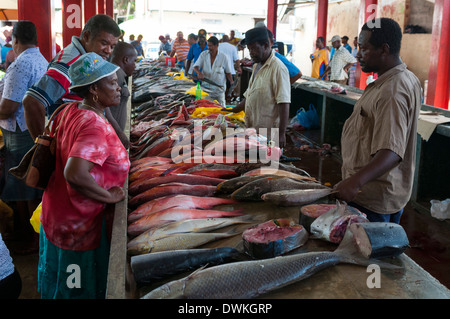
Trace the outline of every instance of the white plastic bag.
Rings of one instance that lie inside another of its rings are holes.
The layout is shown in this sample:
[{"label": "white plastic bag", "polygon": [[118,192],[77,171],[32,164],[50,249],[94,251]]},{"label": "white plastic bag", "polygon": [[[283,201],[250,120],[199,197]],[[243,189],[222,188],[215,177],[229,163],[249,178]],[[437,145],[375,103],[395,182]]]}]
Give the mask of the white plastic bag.
[{"label": "white plastic bag", "polygon": [[450,198],[443,201],[433,200],[430,201],[431,205],[431,216],[437,219],[440,220],[450,219]]}]

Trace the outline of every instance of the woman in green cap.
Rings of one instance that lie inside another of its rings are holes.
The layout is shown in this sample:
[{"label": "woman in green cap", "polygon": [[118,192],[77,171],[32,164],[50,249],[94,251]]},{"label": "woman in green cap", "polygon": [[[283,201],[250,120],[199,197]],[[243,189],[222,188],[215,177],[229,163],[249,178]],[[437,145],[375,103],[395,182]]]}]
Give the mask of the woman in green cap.
[{"label": "woman in green cap", "polygon": [[120,88],[117,82],[116,72],[118,67],[106,61],[94,52],[83,55],[70,66],[69,73],[72,84],[70,88],[85,100],[71,103],[57,114],[52,125],[51,134],[59,127],[56,133],[56,168],[43,195],[40,238],[40,251],[38,273],[38,289],[42,298],[79,298],[88,299],[105,297],[109,255],[109,238],[114,204],[124,199],[125,194],[122,188],[127,177],[130,165],[128,154],[104,114],[106,108],[120,103]]}]

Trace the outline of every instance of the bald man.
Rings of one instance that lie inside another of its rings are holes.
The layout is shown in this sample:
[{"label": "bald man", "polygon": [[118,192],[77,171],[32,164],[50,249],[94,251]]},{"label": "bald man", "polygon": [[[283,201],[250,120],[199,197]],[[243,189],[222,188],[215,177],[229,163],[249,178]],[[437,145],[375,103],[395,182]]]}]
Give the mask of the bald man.
[{"label": "bald man", "polygon": [[111,62],[119,66],[121,68],[117,70],[118,83],[121,88],[121,101],[119,105],[110,107],[111,114],[117,122],[117,123],[123,132],[124,130],[127,117],[127,104],[130,94],[128,88],[128,77],[132,75],[136,67],[137,52],[135,48],[131,44],[124,42],[119,42],[115,47],[111,57]]}]

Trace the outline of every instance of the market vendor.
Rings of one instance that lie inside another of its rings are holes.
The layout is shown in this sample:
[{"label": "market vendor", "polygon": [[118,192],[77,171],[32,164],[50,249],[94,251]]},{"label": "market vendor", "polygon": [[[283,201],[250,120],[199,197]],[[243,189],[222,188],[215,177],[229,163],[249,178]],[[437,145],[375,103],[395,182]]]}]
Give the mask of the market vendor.
[{"label": "market vendor", "polygon": [[226,54],[218,50],[219,45],[219,41],[214,35],[207,40],[208,50],[201,53],[194,65],[194,71],[197,75],[198,79],[202,81],[206,78],[218,84],[219,86],[214,85],[206,82],[202,82],[202,86],[209,95],[205,99],[213,100],[217,100],[222,106],[226,106],[225,98],[226,86],[226,79],[233,83],[230,66]]},{"label": "market vendor", "polygon": [[[247,127],[252,127],[258,130],[262,134],[269,138],[283,148],[286,143],[286,127],[289,121],[289,109],[291,98],[291,87],[289,74],[288,70],[281,60],[277,58],[271,48],[269,41],[269,36],[266,28],[257,27],[249,30],[245,33],[245,39],[241,41],[248,47],[251,57],[254,62],[252,75],[249,81],[248,88],[244,94],[244,98],[239,105],[232,109],[233,112],[239,112],[245,109],[245,123]],[[276,136],[276,131],[271,128],[278,128],[279,137]]]},{"label": "market vendor", "polygon": [[[73,36],[71,43],[62,50],[59,53],[50,63],[46,72],[26,93],[23,102],[26,123],[33,140],[44,131],[45,123],[45,114],[50,117],[56,108],[65,102],[80,100],[82,99],[68,89],[71,83],[68,71],[71,64],[75,62],[78,57],[88,52],[94,52],[100,55],[105,60],[109,59],[121,33],[120,29],[117,24],[110,16],[99,14],[90,18],[86,23],[81,33],[80,37]],[[126,144],[126,137],[112,115],[109,109],[106,109],[106,116],[121,140]]]},{"label": "market vendor", "polygon": [[337,197],[366,213],[370,221],[381,221],[399,223],[402,212],[410,197],[413,183],[416,153],[417,121],[421,105],[421,87],[418,79],[402,61],[399,55],[401,45],[402,31],[398,23],[391,19],[381,18],[366,23],[362,28],[358,38],[359,50],[356,56],[364,73],[373,72],[378,73],[378,79],[367,86],[354,108],[352,115],[345,122],[341,139],[342,151],[342,181],[335,186]]}]

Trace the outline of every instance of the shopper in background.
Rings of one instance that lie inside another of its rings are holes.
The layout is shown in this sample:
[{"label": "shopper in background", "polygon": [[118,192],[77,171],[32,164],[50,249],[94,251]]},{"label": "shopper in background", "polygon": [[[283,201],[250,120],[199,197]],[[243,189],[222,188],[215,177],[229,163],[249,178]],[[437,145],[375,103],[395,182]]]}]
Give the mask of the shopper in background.
[{"label": "shopper in background", "polygon": [[95,53],[91,52],[83,55],[70,66],[69,73],[72,83],[70,89],[85,99],[81,101],[69,103],[55,118],[52,127],[52,135],[55,131],[55,127],[59,126],[56,136],[56,168],[43,195],[41,218],[39,263],[38,268],[38,289],[43,299],[62,298],[81,299],[105,298],[110,248],[110,241],[114,204],[126,198],[122,188],[128,175],[130,164],[126,150],[105,117],[104,112],[107,107],[120,104],[120,91],[116,73],[119,67],[103,59]]},{"label": "shopper in background", "polygon": [[348,53],[352,53],[352,49],[350,45],[348,44],[348,40],[349,40],[348,36],[343,36],[341,39],[342,44],[344,47],[345,48],[350,52]]},{"label": "shopper in background", "polygon": [[22,101],[27,90],[44,75],[47,69],[48,62],[39,51],[36,27],[31,21],[19,21],[14,26],[12,33],[12,46],[17,57],[8,69],[4,77],[4,83],[3,94],[0,101],[0,127],[3,135],[5,159],[1,178],[3,186],[0,197],[4,201],[14,203],[15,209],[15,225],[14,234],[20,242],[15,242],[18,246],[13,248],[16,253],[22,253],[37,252],[38,238],[30,224],[29,220],[33,212],[41,201],[42,191],[25,185],[23,181],[18,179],[9,173],[9,169],[18,165],[24,156],[34,146],[34,140],[30,134],[25,119]]},{"label": "shopper in background", "polygon": [[206,32],[203,28],[198,31],[198,42],[192,45],[189,50],[186,60],[186,74],[192,74],[195,78],[197,75],[193,70],[193,66],[202,52],[209,49],[208,48],[206,38]]},{"label": "shopper in background", "polygon": [[383,18],[370,21],[363,25],[358,39],[359,49],[357,58],[363,72],[378,72],[378,79],[368,85],[354,107],[353,112],[344,125],[341,139],[342,151],[342,174],[343,180],[334,187],[338,197],[365,213],[370,221],[399,223],[404,208],[410,198],[413,183],[416,154],[417,121],[421,106],[421,85],[417,77],[407,69],[400,57],[402,31],[398,23],[391,19]]},{"label": "shopper in background", "polygon": [[[355,85],[355,79],[356,67],[357,63],[354,63],[351,67],[349,71],[349,81],[348,85],[354,87]],[[353,45],[354,43],[354,47],[352,50],[352,54],[356,59],[357,51],[357,46],[358,42],[357,41],[358,37],[355,37],[354,40]]]},{"label": "shopper in background", "polygon": [[[286,67],[275,55],[269,42],[269,36],[266,28],[256,27],[245,32],[245,39],[241,41],[247,46],[254,62],[253,71],[249,83],[248,88],[244,94],[245,98],[235,107],[228,110],[235,112],[245,111],[245,123],[247,127],[251,127],[257,129],[259,133],[265,135],[268,139],[278,143],[281,149],[286,145],[286,130],[289,120],[289,110],[291,95],[291,86],[289,77],[289,73]],[[276,130],[272,129],[278,129],[278,140],[277,142]]]},{"label": "shopper in background", "polygon": [[172,51],[170,55],[173,58],[176,54],[177,61],[177,65],[182,68],[185,68],[185,61],[187,57],[190,47],[188,42],[183,37],[183,32],[179,31],[178,33],[177,31],[177,37],[174,41],[172,45]]},{"label": "shopper in background", "polygon": [[202,52],[194,65],[194,72],[197,72],[198,80],[202,81],[205,77],[221,86],[219,87],[215,86],[206,82],[202,82],[202,86],[209,95],[205,99],[216,100],[223,106],[226,106],[225,94],[226,90],[226,79],[233,83],[230,66],[226,55],[218,50],[219,44],[219,40],[213,36],[208,39],[208,50]]},{"label": "shopper in background", "polygon": [[330,41],[335,49],[335,53],[329,64],[326,69],[324,74],[320,75],[321,78],[325,74],[330,74],[329,77],[330,81],[340,84],[345,85],[347,84],[348,76],[348,71],[353,64],[356,63],[356,60],[348,50],[344,48],[341,44],[341,39],[338,35],[334,35]]},{"label": "shopper in background", "polygon": [[242,39],[240,38],[235,38],[235,32],[236,31],[232,30],[231,29],[229,39],[229,43],[235,46],[237,46]]},{"label": "shopper in background", "polygon": [[[227,35],[223,35],[222,41],[219,45],[218,50],[226,54],[227,56],[233,82],[237,80],[236,73],[241,74],[242,70],[240,64],[240,59],[239,59],[237,46],[235,46],[229,43],[229,38]],[[229,94],[229,90],[231,86],[232,82],[227,79],[226,88],[226,102],[229,103],[231,102],[231,94]]]},{"label": "shopper in background", "polygon": [[171,45],[169,41],[163,36],[162,35],[158,37],[161,42],[158,55],[162,55],[161,54],[164,50],[166,53],[166,54],[170,55],[171,51]]},{"label": "shopper in background", "polygon": [[141,56],[145,58],[145,55],[144,50],[142,45],[142,41],[143,37],[140,33],[135,41],[132,41],[130,44],[136,49],[138,56]]},{"label": "shopper in background", "polygon": [[[136,68],[137,53],[134,47],[130,44],[123,42],[119,42],[116,46],[111,56],[111,62],[120,67],[117,71],[118,83],[121,88],[121,99],[119,105],[111,106],[110,109],[112,115],[115,119],[122,131],[124,131],[127,117],[127,104],[130,96],[130,92],[128,88],[128,77],[132,75]],[[121,140],[123,141],[124,139],[128,140],[126,134]],[[124,145],[126,149],[130,145]]]},{"label": "shopper in background", "polygon": [[[302,74],[299,68],[297,67],[291,62],[283,55],[279,53],[274,50],[274,53],[277,58],[281,60],[288,70],[290,79],[290,83],[292,84],[302,77]],[[274,46],[275,40],[272,32],[268,29],[267,30],[269,37],[269,41],[271,45],[272,48]]]},{"label": "shopper in background", "polygon": [[[328,65],[330,60],[329,56],[329,52],[325,46],[325,39],[322,37],[318,37],[316,41],[316,49],[314,53],[310,57],[312,64],[312,70],[311,77],[319,79],[323,79],[319,76],[325,73],[325,71]],[[325,80],[329,78],[326,76],[323,78]]]}]

